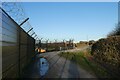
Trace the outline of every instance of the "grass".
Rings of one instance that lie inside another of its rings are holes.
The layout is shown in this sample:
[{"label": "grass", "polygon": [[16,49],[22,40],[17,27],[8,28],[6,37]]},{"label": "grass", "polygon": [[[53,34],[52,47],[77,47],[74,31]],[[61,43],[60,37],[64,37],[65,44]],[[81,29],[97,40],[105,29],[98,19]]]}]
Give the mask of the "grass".
[{"label": "grass", "polygon": [[85,69],[86,71],[90,71],[88,72],[94,75],[95,75],[100,78],[107,77],[107,79],[109,75],[108,74],[105,68],[104,68],[98,64],[94,62],[96,61],[93,60],[93,58],[90,53],[90,51],[84,51],[80,52],[61,52],[59,55],[72,61],[76,63],[77,64],[79,64],[81,68]]},{"label": "grass", "polygon": [[50,51],[54,51],[56,49],[54,48],[48,48],[47,51],[49,52]]}]

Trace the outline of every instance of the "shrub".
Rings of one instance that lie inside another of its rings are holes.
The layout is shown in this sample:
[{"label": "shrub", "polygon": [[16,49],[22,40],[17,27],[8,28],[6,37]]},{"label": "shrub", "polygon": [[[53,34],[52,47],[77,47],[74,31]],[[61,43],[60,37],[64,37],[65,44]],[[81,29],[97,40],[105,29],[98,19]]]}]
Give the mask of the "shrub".
[{"label": "shrub", "polygon": [[107,35],[108,37],[113,36],[119,36],[120,34],[120,21],[117,26],[116,26],[114,30]]}]

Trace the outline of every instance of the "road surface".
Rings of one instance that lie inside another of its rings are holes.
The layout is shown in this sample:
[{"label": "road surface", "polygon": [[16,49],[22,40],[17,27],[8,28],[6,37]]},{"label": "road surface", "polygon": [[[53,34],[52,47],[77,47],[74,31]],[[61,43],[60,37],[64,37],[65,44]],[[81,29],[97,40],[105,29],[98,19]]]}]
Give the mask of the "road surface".
[{"label": "road surface", "polygon": [[[59,51],[55,52],[50,52],[39,54],[37,55],[37,59],[34,64],[32,64],[24,74],[24,77],[31,78],[96,78],[96,76],[91,74],[85,70],[81,68],[80,67],[80,66],[69,60],[59,56],[57,55],[61,52]],[[44,56],[47,60],[49,64],[48,66],[50,67],[48,69],[44,76],[41,76],[40,70],[40,66],[42,62],[39,61],[41,60],[39,60],[42,55],[42,57]]]},{"label": "road surface", "polygon": [[96,78],[96,77],[85,70],[81,68],[80,67],[80,66],[76,64],[73,62],[72,62],[69,60],[62,57],[58,56],[59,52],[51,52],[47,53],[39,55],[40,56],[45,56],[47,59],[49,63],[49,69],[45,76],[43,77],[46,78]]}]

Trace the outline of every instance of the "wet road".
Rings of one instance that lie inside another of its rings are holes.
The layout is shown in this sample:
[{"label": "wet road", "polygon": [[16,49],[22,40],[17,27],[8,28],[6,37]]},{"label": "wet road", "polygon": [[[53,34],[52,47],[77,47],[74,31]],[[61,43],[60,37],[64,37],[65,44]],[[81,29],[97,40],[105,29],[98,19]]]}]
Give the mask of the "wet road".
[{"label": "wet road", "polygon": [[83,69],[78,66],[80,65],[78,65],[73,62],[72,62],[69,60],[59,56],[56,54],[59,54],[59,52],[51,52],[47,53],[39,55],[40,56],[45,56],[47,59],[49,63],[49,69],[45,76],[43,77],[46,78],[97,78],[95,76],[90,74],[90,73]]},{"label": "wet road", "polygon": [[[61,52],[58,51],[56,52],[51,52],[40,54],[39,53],[36,57],[36,61],[32,64],[31,64],[29,68],[27,68],[27,69],[24,73],[23,79],[24,77],[31,78],[96,78],[96,77],[85,70],[79,67],[80,66],[72,62],[71,61],[57,55]],[[44,59],[42,60],[39,58],[44,56],[47,60],[47,61]],[[42,66],[44,67],[41,67]]]}]

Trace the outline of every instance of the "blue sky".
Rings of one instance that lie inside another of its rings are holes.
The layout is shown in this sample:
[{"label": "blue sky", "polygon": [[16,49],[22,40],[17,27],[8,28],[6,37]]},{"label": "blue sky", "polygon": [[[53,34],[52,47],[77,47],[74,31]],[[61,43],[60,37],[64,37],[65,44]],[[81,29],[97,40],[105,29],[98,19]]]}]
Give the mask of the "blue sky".
[{"label": "blue sky", "polygon": [[44,39],[48,39],[52,40],[56,39],[60,41],[61,40],[65,39],[68,40],[71,38],[72,38],[77,42],[85,40],[97,40],[101,38],[106,36],[109,32],[113,30],[118,21],[118,6],[117,2],[23,2],[22,5],[27,15],[30,19],[29,20],[34,29],[34,30],[39,37],[43,37]]}]

